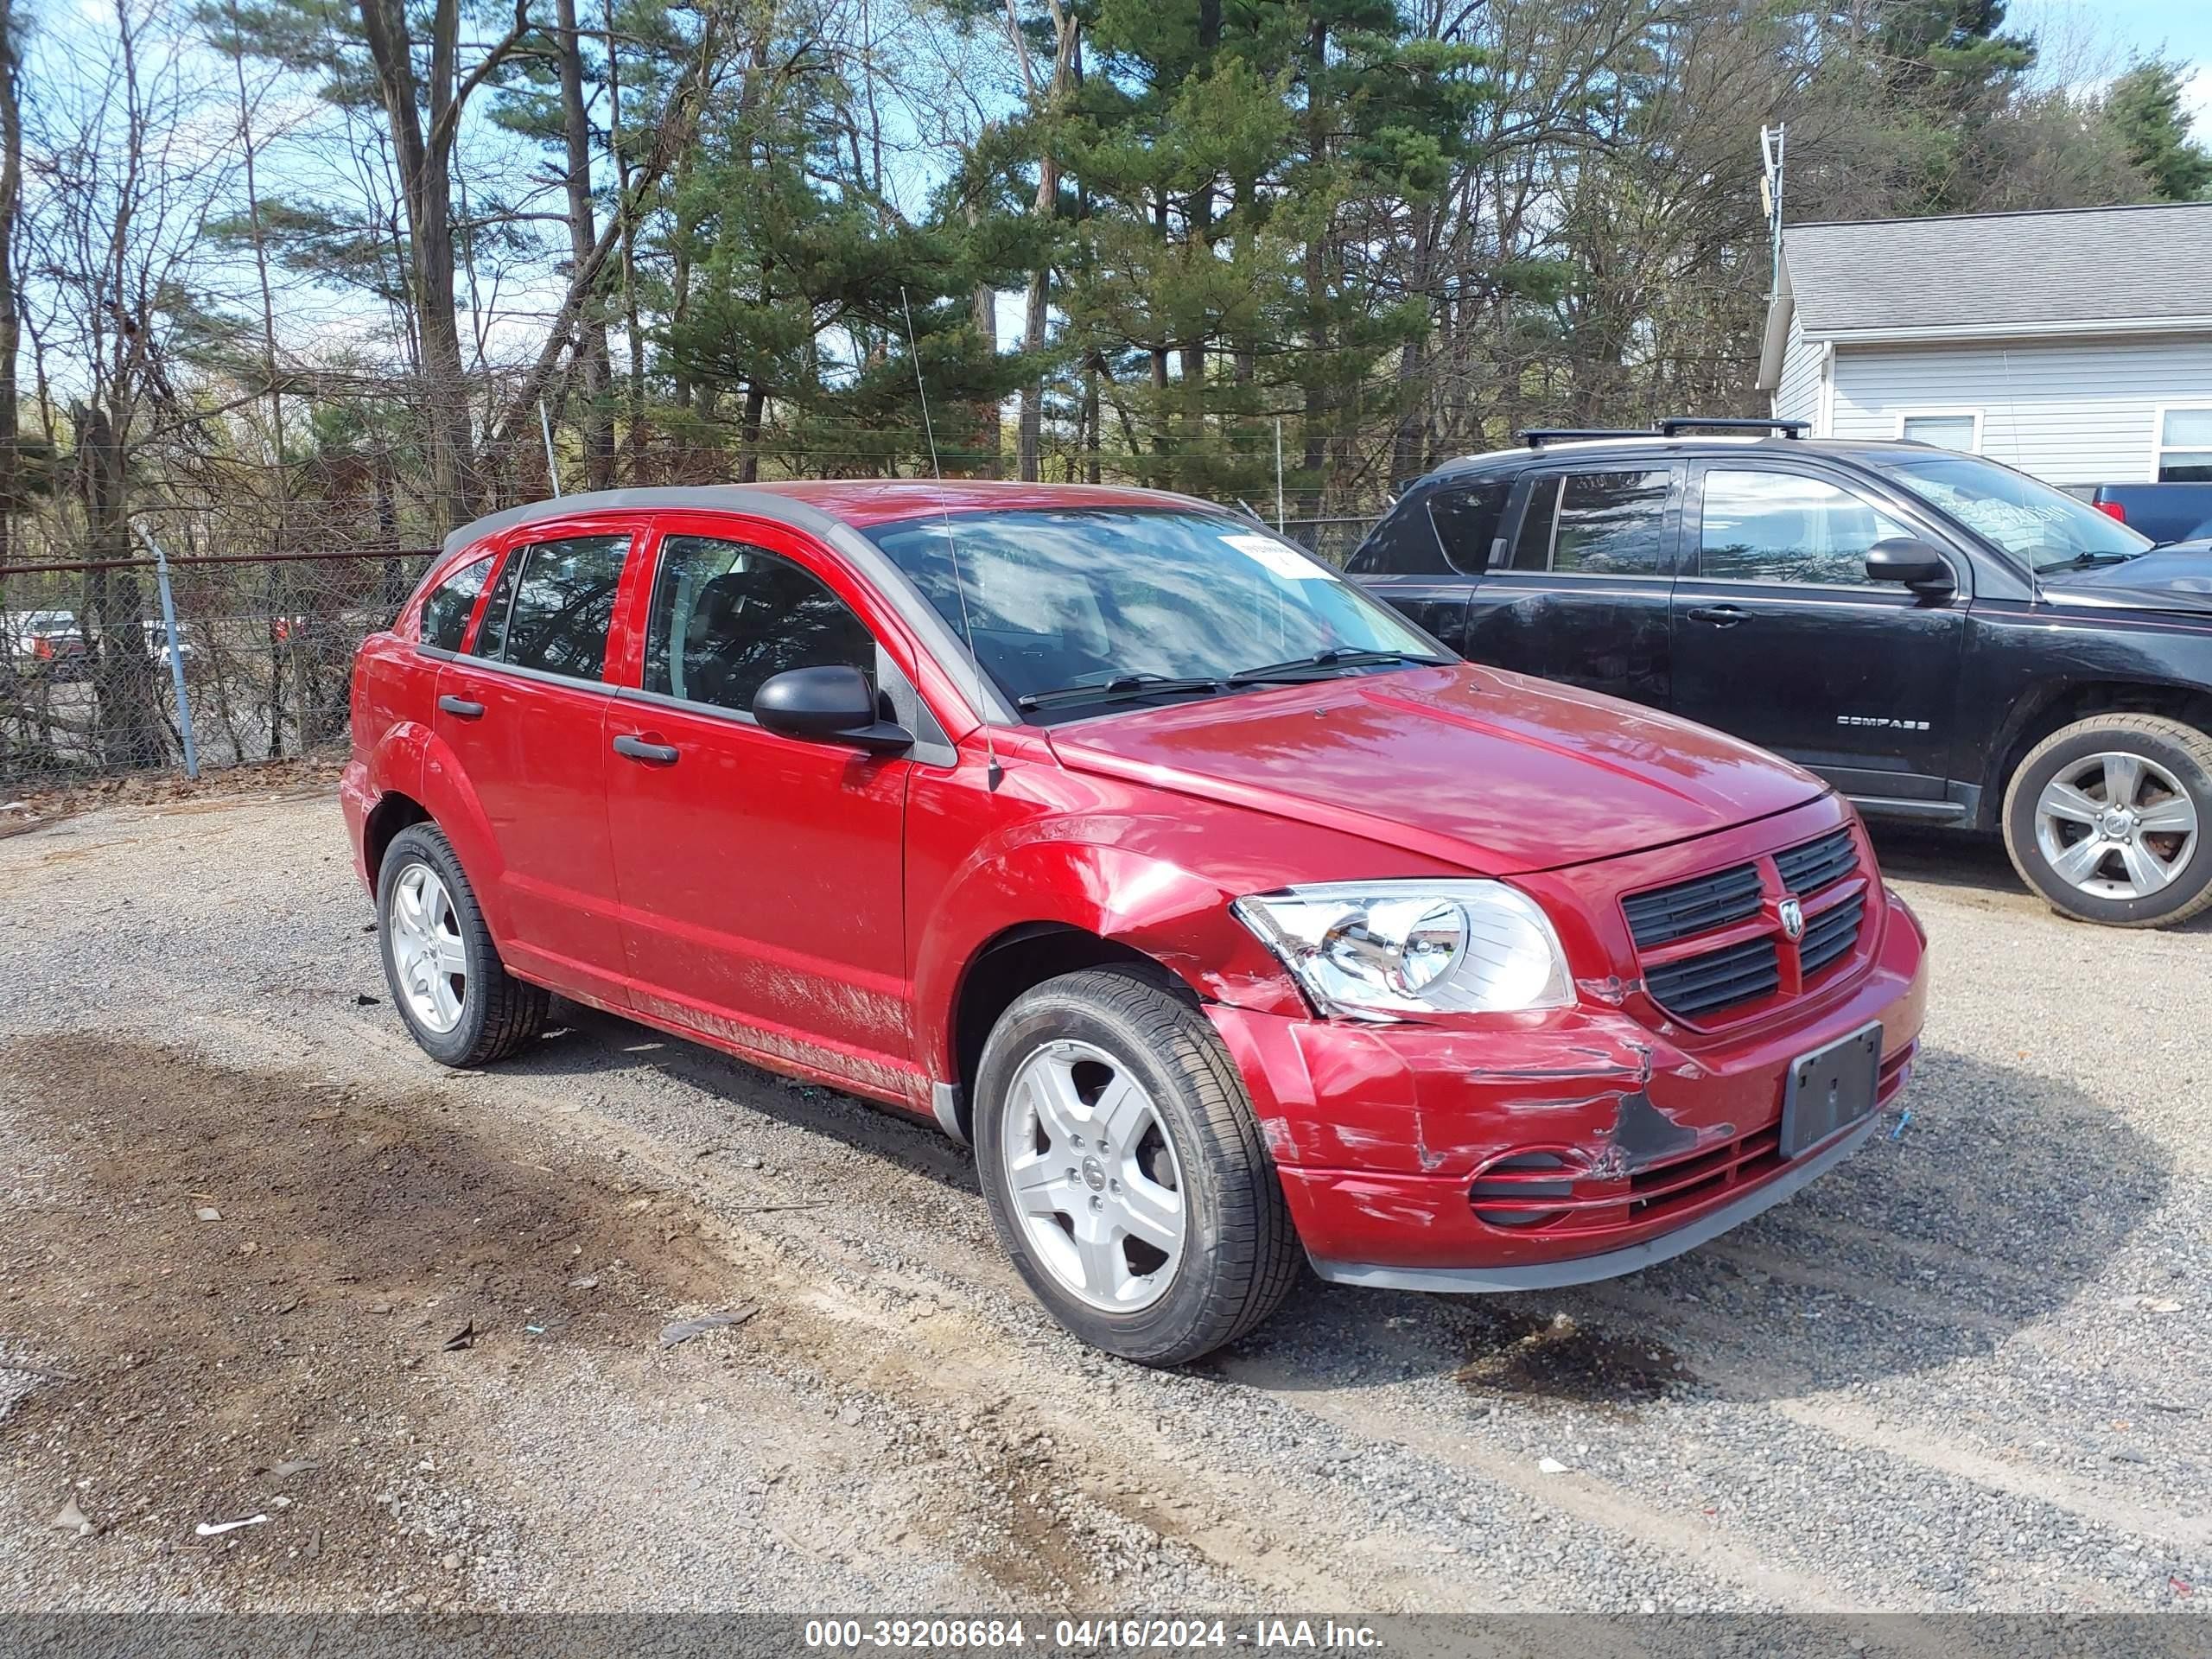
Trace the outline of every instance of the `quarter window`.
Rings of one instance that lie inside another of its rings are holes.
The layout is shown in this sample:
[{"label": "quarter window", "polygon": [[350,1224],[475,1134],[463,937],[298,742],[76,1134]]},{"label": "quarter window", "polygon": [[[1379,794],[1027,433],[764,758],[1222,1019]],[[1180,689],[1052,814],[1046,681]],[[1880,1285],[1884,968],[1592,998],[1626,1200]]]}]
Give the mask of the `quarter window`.
[{"label": "quarter window", "polygon": [[1478,575],[1488,568],[1510,495],[1510,484],[1501,482],[1440,492],[1431,500],[1429,512],[1438,539],[1452,568],[1462,574]]},{"label": "quarter window", "polygon": [[449,652],[459,650],[471,613],[490,574],[493,556],[488,554],[451,574],[426,597],[422,611],[421,639],[423,645]]},{"label": "quarter window", "polygon": [[[628,536],[575,537],[514,549],[510,554],[498,587],[512,591],[500,628],[488,644],[483,636],[493,633],[493,617],[488,613],[480,633],[477,654],[499,657],[512,664],[572,677],[596,680],[601,677],[617,592],[629,544]],[[497,608],[501,594],[495,590],[493,605]]]},{"label": "quarter window", "polygon": [[789,559],[741,543],[696,537],[673,537],[664,543],[652,601],[644,677],[645,690],[735,710],[747,710],[761,683],[777,673],[801,667],[850,664],[874,681],[875,645],[864,622],[819,579]]},{"label": "quarter window", "polygon": [[1911,534],[1906,527],[1840,486],[1808,476],[1789,473],[1710,470],[1704,476],[1700,536],[1700,574],[1710,580],[1868,586],[1865,558],[1876,542]]},{"label": "quarter window", "polygon": [[1586,575],[1648,576],[1667,574],[1665,525],[1671,474],[1662,469],[1579,474],[1535,481],[1515,547],[1511,569]]},{"label": "quarter window", "polygon": [[2155,458],[2158,482],[2212,482],[2212,407],[2168,409],[2160,412],[2158,449]]}]

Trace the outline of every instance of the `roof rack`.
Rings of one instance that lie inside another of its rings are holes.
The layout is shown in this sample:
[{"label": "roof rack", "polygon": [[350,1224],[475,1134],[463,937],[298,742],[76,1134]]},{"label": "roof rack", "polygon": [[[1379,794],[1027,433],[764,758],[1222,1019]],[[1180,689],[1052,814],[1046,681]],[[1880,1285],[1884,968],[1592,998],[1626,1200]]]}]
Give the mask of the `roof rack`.
[{"label": "roof rack", "polygon": [[1647,437],[1655,435],[1651,429],[1528,429],[1516,435],[1524,446],[1534,448],[1551,442],[1630,437]]},{"label": "roof rack", "polygon": [[1751,417],[1702,417],[1685,416],[1662,419],[1656,427],[1660,435],[1672,437],[1691,429],[1745,432],[1774,432],[1789,438],[1800,439],[1811,430],[1811,423],[1802,420],[1768,419]]}]

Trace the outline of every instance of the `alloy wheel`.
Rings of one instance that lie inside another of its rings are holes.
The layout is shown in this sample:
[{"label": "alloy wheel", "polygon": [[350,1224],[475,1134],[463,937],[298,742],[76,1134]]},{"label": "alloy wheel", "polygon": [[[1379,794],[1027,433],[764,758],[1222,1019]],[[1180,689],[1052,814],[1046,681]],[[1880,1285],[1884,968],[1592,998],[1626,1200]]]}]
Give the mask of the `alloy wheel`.
[{"label": "alloy wheel", "polygon": [[2177,877],[2196,850],[2200,828],[2196,806],[2175,775],[2153,760],[2127,752],[2090,754],[2066,766],[2044,785],[2037,801],[2035,836],[2044,861],[2061,879],[2082,892],[2106,899],[2137,899],[2162,891]]},{"label": "alloy wheel", "polygon": [[425,1028],[441,1036],[456,1028],[462,1016],[467,991],[466,955],[451,895],[439,874],[426,863],[409,863],[395,880],[388,918],[396,975],[411,1015]]},{"label": "alloy wheel", "polygon": [[1086,1043],[1054,1039],[1025,1058],[1010,1084],[1001,1155],[1017,1221],[1036,1258],[1065,1288],[1096,1309],[1127,1313],[1147,1307],[1167,1293],[1185,1248],[1187,1211],[1182,1173],[1164,1122],[1151,1096],[1128,1068],[1105,1051]]}]

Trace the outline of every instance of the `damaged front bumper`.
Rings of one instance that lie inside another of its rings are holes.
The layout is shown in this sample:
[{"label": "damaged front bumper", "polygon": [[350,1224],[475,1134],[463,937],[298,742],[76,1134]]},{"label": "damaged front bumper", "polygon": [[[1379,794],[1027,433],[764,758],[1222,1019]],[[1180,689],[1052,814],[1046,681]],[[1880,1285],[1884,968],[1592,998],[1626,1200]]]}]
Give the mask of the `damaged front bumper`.
[{"label": "damaged front bumper", "polygon": [[[1924,1016],[1923,942],[1902,905],[1885,904],[1865,964],[1842,982],[1734,1031],[1693,1032],[1628,1001],[1538,1014],[1378,1026],[1268,1014],[1217,1004],[1207,1010],[1244,1076],[1305,1247],[1323,1278],[1379,1287],[1441,1292],[1546,1288],[1627,1274],[1694,1247],[1785,1199],[1859,1149],[1907,1083]],[[1882,1029],[1876,1111],[1792,1157],[1783,1157],[1778,1128],[1788,1071],[1796,1058],[1872,1023]]]}]

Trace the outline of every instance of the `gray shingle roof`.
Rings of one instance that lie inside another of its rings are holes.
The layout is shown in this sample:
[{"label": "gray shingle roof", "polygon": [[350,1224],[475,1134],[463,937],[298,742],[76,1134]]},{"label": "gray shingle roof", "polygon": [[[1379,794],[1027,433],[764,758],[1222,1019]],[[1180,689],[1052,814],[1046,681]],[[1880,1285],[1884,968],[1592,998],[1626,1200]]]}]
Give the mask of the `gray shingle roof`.
[{"label": "gray shingle roof", "polygon": [[1817,338],[1862,329],[1973,330],[2089,321],[2113,323],[2212,319],[2212,203],[1804,225],[1784,229],[1784,258],[1796,309],[1806,332]]}]

